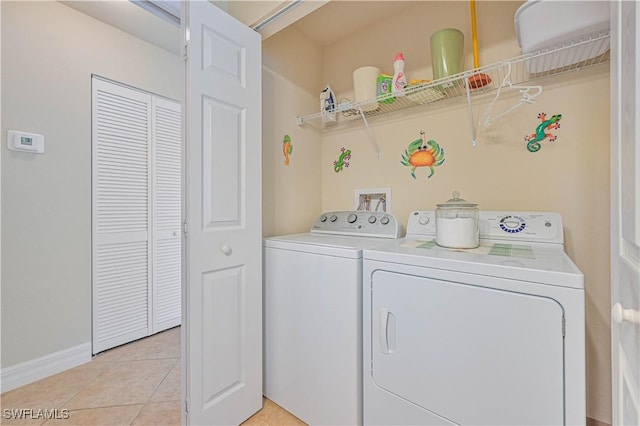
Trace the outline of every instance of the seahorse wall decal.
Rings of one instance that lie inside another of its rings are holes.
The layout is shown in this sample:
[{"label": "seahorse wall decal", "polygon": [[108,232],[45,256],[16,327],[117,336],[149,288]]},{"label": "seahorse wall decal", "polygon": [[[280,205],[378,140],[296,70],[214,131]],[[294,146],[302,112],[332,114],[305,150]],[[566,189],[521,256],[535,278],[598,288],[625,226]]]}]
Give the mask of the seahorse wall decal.
[{"label": "seahorse wall decal", "polygon": [[524,139],[527,143],[527,148],[531,153],[541,150],[541,141],[547,138],[552,142],[557,141],[557,135],[554,135],[548,132],[548,130],[559,129],[561,124],[559,122],[563,116],[561,114],[553,115],[551,118],[547,119],[545,113],[541,113],[537,115],[541,122],[536,128],[535,133],[525,136]]},{"label": "seahorse wall decal", "polygon": [[283,141],[283,149],[282,147],[284,158],[285,156],[284,164],[288,166],[290,163],[290,156],[292,155],[293,147],[290,136],[288,134],[284,136]]},{"label": "seahorse wall decal", "polygon": [[337,173],[341,171],[346,167],[349,167],[349,161],[351,158],[351,150],[342,147],[340,151],[341,151],[341,153],[336,161],[333,162],[334,170]]}]

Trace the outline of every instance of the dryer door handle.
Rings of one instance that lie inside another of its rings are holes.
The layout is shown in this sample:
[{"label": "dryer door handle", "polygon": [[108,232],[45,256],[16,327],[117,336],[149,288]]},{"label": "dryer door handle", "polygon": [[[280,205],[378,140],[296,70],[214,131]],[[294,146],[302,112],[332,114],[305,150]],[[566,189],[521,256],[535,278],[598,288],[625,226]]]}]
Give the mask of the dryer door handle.
[{"label": "dryer door handle", "polygon": [[395,316],[390,312],[388,308],[380,308],[379,315],[379,337],[380,349],[383,354],[389,354],[394,352],[395,346]]}]

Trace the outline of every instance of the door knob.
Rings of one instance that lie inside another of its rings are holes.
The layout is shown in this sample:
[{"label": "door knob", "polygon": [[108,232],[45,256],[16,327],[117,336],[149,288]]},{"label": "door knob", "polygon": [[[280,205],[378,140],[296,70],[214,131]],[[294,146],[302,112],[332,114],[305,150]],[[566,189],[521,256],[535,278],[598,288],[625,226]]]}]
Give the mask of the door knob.
[{"label": "door knob", "polygon": [[228,256],[232,254],[232,249],[229,245],[225,244],[221,247],[221,250],[224,254]]},{"label": "door knob", "polygon": [[624,309],[620,303],[616,303],[612,308],[612,318],[615,323],[620,324],[624,321],[627,321],[633,324],[640,324],[640,311],[632,309]]}]

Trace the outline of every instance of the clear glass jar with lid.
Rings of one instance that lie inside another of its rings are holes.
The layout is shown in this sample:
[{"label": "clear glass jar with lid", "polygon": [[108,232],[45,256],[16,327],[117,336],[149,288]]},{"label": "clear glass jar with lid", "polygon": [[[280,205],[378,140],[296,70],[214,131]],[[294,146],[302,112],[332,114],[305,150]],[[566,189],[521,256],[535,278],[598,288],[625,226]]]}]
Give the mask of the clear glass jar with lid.
[{"label": "clear glass jar with lid", "polygon": [[440,246],[450,248],[475,248],[479,246],[479,213],[478,204],[471,203],[461,198],[459,191],[453,191],[453,198],[442,204],[438,204],[435,211],[436,217],[436,243]]}]

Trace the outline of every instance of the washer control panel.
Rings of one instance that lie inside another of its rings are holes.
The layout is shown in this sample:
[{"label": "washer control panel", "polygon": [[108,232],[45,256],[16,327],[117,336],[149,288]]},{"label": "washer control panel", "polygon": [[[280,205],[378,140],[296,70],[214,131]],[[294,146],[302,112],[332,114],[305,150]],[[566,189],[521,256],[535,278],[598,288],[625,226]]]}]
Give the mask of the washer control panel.
[{"label": "washer control panel", "polygon": [[[561,215],[553,212],[519,212],[497,211],[480,211],[479,218],[479,230],[481,239],[538,242],[563,244],[563,225]],[[435,237],[436,233],[436,219],[434,211],[415,211],[410,214],[407,224],[407,234],[414,236]]]},{"label": "washer control panel", "polygon": [[386,238],[397,238],[401,237],[401,229],[395,217],[389,213],[362,211],[334,211],[322,213],[311,228],[311,233],[319,233],[341,235],[347,235]]}]

